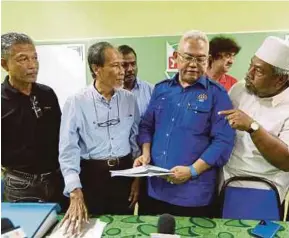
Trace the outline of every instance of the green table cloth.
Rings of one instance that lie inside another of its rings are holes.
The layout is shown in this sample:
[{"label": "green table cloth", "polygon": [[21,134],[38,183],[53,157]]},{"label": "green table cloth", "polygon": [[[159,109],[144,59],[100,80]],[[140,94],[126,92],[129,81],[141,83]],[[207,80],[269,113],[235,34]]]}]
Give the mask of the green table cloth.
[{"label": "green table cloth", "polygon": [[[251,237],[250,232],[256,225],[260,221],[244,220],[234,220],[216,219],[185,217],[176,217],[176,233],[182,237],[197,237],[214,238],[212,237],[221,238],[242,238]],[[107,215],[99,217],[100,220],[108,223],[102,236],[107,238],[111,237],[124,238],[129,238],[148,237],[150,233],[153,233],[157,231],[157,225],[158,217],[152,216],[114,216]],[[284,238],[289,238],[289,222],[277,222],[282,226],[275,237]]]}]

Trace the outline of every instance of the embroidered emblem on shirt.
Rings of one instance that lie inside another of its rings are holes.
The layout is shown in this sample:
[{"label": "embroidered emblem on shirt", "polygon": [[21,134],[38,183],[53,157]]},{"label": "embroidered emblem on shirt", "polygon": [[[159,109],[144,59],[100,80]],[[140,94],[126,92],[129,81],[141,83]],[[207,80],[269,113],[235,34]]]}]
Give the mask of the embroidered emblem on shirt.
[{"label": "embroidered emblem on shirt", "polygon": [[198,101],[201,102],[205,102],[203,101],[207,100],[207,98],[208,98],[206,94],[200,94],[198,97]]}]

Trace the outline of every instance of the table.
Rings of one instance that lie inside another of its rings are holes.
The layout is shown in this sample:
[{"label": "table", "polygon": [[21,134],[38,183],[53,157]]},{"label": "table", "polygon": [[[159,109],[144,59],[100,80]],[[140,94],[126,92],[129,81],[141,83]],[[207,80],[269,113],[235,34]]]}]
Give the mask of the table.
[{"label": "table", "polygon": [[[242,238],[251,237],[250,232],[256,225],[260,221],[246,220],[234,220],[216,219],[185,217],[176,217],[176,233],[182,237],[226,238]],[[157,231],[157,225],[158,217],[152,216],[114,216],[106,215],[99,217],[101,220],[108,223],[104,231],[103,237],[110,238],[108,237],[127,238],[149,237],[149,234]],[[281,238],[289,238],[289,222],[277,222],[283,227],[278,232],[276,237]]]}]

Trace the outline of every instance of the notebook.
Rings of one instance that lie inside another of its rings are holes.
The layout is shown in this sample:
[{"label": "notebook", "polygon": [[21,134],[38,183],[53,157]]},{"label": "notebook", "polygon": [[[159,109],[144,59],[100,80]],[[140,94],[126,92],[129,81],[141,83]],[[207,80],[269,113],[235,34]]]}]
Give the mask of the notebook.
[{"label": "notebook", "polygon": [[5,202],[1,204],[1,217],[9,218],[14,225],[15,226],[20,226],[28,237],[38,238],[43,237],[52,226],[58,221],[57,214],[60,210],[59,205],[54,203],[5,203]]}]

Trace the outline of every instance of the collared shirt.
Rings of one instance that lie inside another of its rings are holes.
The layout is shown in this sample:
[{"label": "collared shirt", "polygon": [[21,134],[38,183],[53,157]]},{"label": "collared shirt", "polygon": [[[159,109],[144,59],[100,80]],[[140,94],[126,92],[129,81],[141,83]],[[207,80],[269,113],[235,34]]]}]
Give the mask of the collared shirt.
[{"label": "collared shirt", "polygon": [[[2,139],[1,166],[11,169],[18,170],[23,172],[37,174],[51,172],[59,168],[58,157],[58,152],[59,132],[61,113],[57,97],[53,90],[49,87],[41,84],[35,83],[32,84],[31,94],[28,96],[22,93],[10,85],[8,75],[1,86],[1,135]],[[38,119],[35,113],[38,113]]]},{"label": "collared shirt", "polygon": [[[126,90],[121,89],[116,91],[109,102],[95,89],[93,85],[90,86],[74,96],[69,98],[64,105],[60,131],[59,159],[62,172],[65,182],[65,193],[66,195],[76,188],[81,188],[81,184],[79,179],[80,167],[80,159],[92,159],[103,160],[109,157],[122,157],[132,152],[134,158],[139,155],[139,148],[136,142],[136,137],[138,133],[139,113],[137,105],[133,94]],[[114,125],[105,126],[107,121],[116,122],[119,118],[119,123],[111,123]]]},{"label": "collared shirt", "polygon": [[[244,82],[240,82],[232,88],[229,94],[235,107],[243,111],[259,123],[264,128],[273,135],[277,137],[289,146],[289,88],[288,88],[276,96],[268,98],[260,98],[247,92]],[[289,172],[285,172],[270,164],[261,154],[258,150],[250,137],[249,133],[241,131],[237,131],[236,142],[230,159],[228,163],[224,168],[224,179],[227,179],[233,176],[256,176],[268,179],[276,185],[280,195],[282,201],[289,188]],[[237,186],[252,187],[265,188],[264,186],[254,183],[254,184],[246,182],[238,182]]]},{"label": "collared shirt", "polygon": [[227,74],[223,74],[218,80],[217,82],[221,84],[228,92],[234,84],[238,82],[237,79],[236,79],[233,77]]},{"label": "collared shirt", "polygon": [[170,184],[163,179],[155,177],[148,179],[149,191],[149,195],[155,198],[175,205],[191,207],[196,206],[204,206],[210,204],[216,185],[216,168],[224,165],[229,158],[233,146],[235,133],[223,116],[218,115],[218,111],[232,109],[232,104],[226,91],[221,86],[204,76],[199,79],[196,83],[189,87],[183,88],[178,81],[178,74],[176,74],[172,80],[166,80],[156,85],[148,108],[140,124],[140,129],[139,140],[140,144],[147,143],[151,143],[151,156],[153,164],[165,168],[170,169],[178,165],[190,166],[200,158],[213,167],[201,174],[198,178],[179,185]]},{"label": "collared shirt", "polygon": [[131,91],[135,96],[136,98],[140,113],[140,116],[143,116],[148,106],[153,90],[154,86],[150,84],[147,82],[137,79],[133,89]]}]

